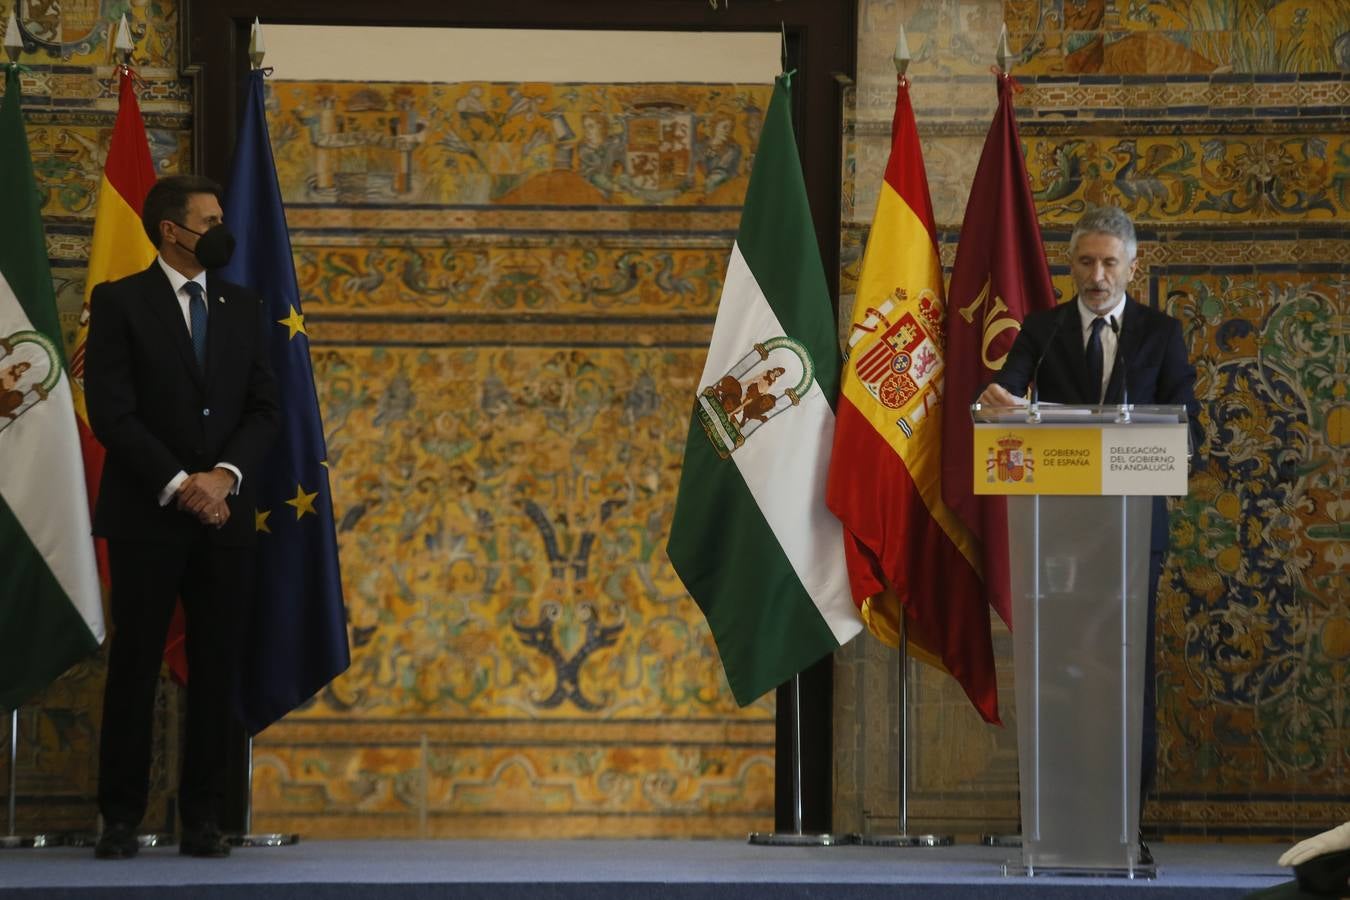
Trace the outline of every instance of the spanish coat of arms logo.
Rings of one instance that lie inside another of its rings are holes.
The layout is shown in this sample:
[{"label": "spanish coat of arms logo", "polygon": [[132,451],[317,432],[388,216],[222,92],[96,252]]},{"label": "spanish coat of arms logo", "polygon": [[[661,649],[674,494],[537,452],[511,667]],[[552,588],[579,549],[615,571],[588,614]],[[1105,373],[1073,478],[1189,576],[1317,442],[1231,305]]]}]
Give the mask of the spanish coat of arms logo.
[{"label": "spanish coat of arms logo", "polygon": [[1014,483],[1019,482],[1032,483],[1034,479],[1034,461],[1031,446],[1024,447],[1024,442],[1016,437],[1009,435],[998,440],[996,448],[991,446],[986,459],[986,480],[990,483]]},{"label": "spanish coat of arms logo", "polygon": [[861,384],[877,401],[890,410],[909,410],[896,421],[908,438],[914,427],[940,400],[943,381],[942,332],[943,306],[931,291],[923,290],[917,305],[910,304],[905,289],[898,289],[876,307],[868,307],[862,321],[853,323],[848,343],[847,356]]}]

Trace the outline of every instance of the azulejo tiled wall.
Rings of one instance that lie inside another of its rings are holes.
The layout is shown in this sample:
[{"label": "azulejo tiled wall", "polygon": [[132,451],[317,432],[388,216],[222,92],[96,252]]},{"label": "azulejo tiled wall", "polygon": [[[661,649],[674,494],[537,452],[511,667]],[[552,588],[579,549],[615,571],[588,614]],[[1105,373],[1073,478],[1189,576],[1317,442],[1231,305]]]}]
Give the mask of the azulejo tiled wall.
[{"label": "azulejo tiled wall", "polygon": [[[1350,653],[1350,553],[1347,547],[1347,313],[1350,309],[1350,128],[1350,5],[1340,0],[927,0],[913,3],[861,0],[858,81],[845,134],[853,159],[845,174],[845,292],[854,284],[888,144],[895,77],[890,55],[898,25],[905,23],[914,52],[913,93],[946,264],[950,267],[969,186],[995,103],[991,65],[1000,21],[1007,21],[1021,87],[1015,103],[1054,281],[1065,297],[1073,295],[1065,258],[1068,230],[1087,205],[1113,203],[1131,212],[1139,226],[1141,267],[1132,292],[1181,319],[1194,363],[1210,449],[1173,512],[1172,549],[1158,599],[1160,763],[1157,794],[1145,811],[1145,825],[1170,835],[1293,835],[1344,819],[1333,799],[1350,788],[1345,681]],[[1007,633],[995,625],[1006,729],[984,727],[950,683],[920,667],[914,695],[912,821],[970,832],[1016,829],[1016,746]],[[893,828],[896,805],[894,654],[863,643],[840,654],[836,827]]]},{"label": "azulejo tiled wall", "polygon": [[768,85],[367,84],[272,81],[269,86],[269,122],[290,222],[326,428],[353,649],[353,667],[306,708],[265,732],[256,743],[256,826],[326,836],[726,836],[769,825],[773,802],[773,710],[769,699],[740,711],[729,693],[705,625],[664,556],[689,414],[768,92]]},{"label": "azulejo tiled wall", "polygon": [[[701,360],[765,98],[756,87],[300,84],[274,81],[272,118],[327,420],[355,658],[351,674],[258,743],[256,825],[324,834],[728,834],[768,825],[772,793],[772,709],[734,710],[701,624],[665,565],[663,548],[689,394]],[[845,128],[844,307],[880,182],[894,93],[890,53],[901,20],[915,50],[913,96],[947,265],[995,99],[988,67],[1001,20],[1021,53],[1019,117],[1057,286],[1070,291],[1063,256],[1069,225],[1086,202],[1120,202],[1140,219],[1142,268],[1135,291],[1182,318],[1199,373],[1211,452],[1174,517],[1173,550],[1159,604],[1162,778],[1145,822],[1168,833],[1285,834],[1345,817],[1329,800],[1347,793],[1347,478],[1347,125],[1350,10],[1339,0],[859,0],[858,79]],[[25,103],[64,327],[75,332],[96,187],[116,106],[108,24],[127,9],[153,156],[161,172],[178,171],[190,156],[191,86],[178,78],[177,3],[99,1],[44,17],[25,8]],[[1006,633],[998,633],[1006,729],[985,728],[949,683],[917,671],[911,823],[970,831],[1016,827],[1016,755]],[[90,828],[103,663],[78,665],[21,712],[19,830]],[[836,830],[894,827],[894,654],[863,637],[838,655]],[[177,735],[162,728],[150,828],[170,825]],[[177,691],[164,690],[160,722],[174,721]]]},{"label": "azulejo tiled wall", "polygon": [[[162,174],[178,171],[190,158],[190,86],[178,79],[177,2],[169,0],[129,4],[103,1],[83,4],[0,4],[0,19],[7,20],[11,7],[17,11],[24,48],[21,55],[24,116],[39,189],[43,194],[44,225],[62,326],[69,350],[79,321],[97,193],[118,102],[111,48],[116,20],[125,10],[136,48],[132,62],[140,78],[139,93],[154,165]],[[17,818],[19,832],[93,830],[96,820],[94,798],[105,657],[100,655],[73,668],[19,711]],[[166,678],[159,696],[151,802],[144,825],[148,829],[172,830],[180,735],[174,727],[180,692]],[[7,761],[10,717],[6,714],[0,736]],[[8,777],[0,785],[0,796],[7,794]]]},{"label": "azulejo tiled wall", "polygon": [[[271,132],[288,208],[328,437],[354,666],[307,707],[260,736],[255,751],[255,828],[300,830],[308,836],[722,836],[768,826],[773,806],[773,709],[769,699],[741,711],[729,695],[706,627],[663,556],[692,394],[700,372],[768,90],[767,85],[305,84],[275,80],[270,87]],[[26,106],[65,329],[73,337],[79,314],[96,191],[117,104],[108,25],[125,4],[66,6],[50,22],[27,12]],[[76,667],[21,711],[20,830],[92,829],[103,666],[99,658]],[[177,6],[156,0],[130,8],[141,99],[157,169],[178,172],[190,157],[191,86],[178,79]],[[172,829],[179,692],[164,682],[150,829]]]}]

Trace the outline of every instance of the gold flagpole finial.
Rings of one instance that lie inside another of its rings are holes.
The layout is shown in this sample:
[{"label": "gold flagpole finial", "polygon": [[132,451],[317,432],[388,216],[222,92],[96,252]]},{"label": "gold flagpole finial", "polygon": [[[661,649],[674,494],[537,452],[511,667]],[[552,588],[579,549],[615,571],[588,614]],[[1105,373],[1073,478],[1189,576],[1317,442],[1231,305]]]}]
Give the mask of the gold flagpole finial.
[{"label": "gold flagpole finial", "polygon": [[17,64],[23,48],[21,36],[14,8],[10,9],[7,26],[4,38],[4,47],[11,64]]},{"label": "gold flagpole finial", "polygon": [[997,52],[996,59],[1000,72],[1005,75],[1009,74],[1012,63],[1016,58],[1009,52],[1006,23],[1004,23],[1001,30]]},{"label": "gold flagpole finial", "polygon": [[893,61],[898,75],[904,76],[912,59],[906,36],[906,32],[903,24],[900,24],[897,41],[893,55]]},{"label": "gold flagpole finial", "polygon": [[256,70],[261,68],[266,51],[260,20],[256,16],[251,28],[249,51],[249,57],[252,68]]}]

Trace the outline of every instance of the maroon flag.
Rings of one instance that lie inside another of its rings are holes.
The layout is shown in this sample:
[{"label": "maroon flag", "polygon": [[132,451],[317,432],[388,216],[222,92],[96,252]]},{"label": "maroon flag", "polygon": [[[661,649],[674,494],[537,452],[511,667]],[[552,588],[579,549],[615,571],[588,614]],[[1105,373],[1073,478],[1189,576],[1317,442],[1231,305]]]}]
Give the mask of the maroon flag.
[{"label": "maroon flag", "polygon": [[979,542],[985,598],[1005,622],[1011,624],[1004,499],[973,495],[973,429],[968,407],[1002,365],[1027,313],[1053,307],[1055,300],[1012,105],[1015,82],[1006,74],[997,75],[998,108],[982,152],[968,200],[949,288],[946,322],[947,347],[943,416],[942,497]]}]

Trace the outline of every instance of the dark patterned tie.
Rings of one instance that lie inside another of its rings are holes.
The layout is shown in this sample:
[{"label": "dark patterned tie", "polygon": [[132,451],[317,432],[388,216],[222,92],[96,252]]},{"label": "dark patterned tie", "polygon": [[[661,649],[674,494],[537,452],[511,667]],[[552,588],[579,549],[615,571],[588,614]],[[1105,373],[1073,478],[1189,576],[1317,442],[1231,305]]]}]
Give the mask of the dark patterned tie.
[{"label": "dark patterned tie", "polygon": [[[207,330],[207,308],[202,286],[194,281],[189,281],[183,286],[189,295],[189,311],[191,339],[195,355],[200,366],[204,371],[205,365]],[[1100,360],[1100,346],[1097,354]]]},{"label": "dark patterned tie", "polygon": [[1097,317],[1091,322],[1091,333],[1085,351],[1085,359],[1088,376],[1089,392],[1093,404],[1099,404],[1102,396],[1103,352],[1101,332],[1106,323],[1105,318]]}]

